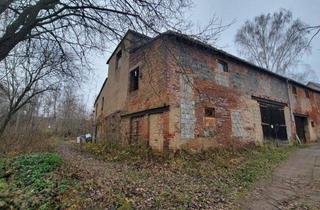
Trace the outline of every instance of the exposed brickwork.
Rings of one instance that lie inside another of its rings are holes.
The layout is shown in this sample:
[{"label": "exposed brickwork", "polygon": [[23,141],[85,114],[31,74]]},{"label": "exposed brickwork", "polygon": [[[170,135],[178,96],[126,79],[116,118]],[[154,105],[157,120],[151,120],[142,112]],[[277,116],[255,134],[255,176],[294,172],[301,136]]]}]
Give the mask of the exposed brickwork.
[{"label": "exposed brickwork", "polygon": [[[123,85],[126,90],[126,97],[119,113],[115,118],[113,114],[107,116],[105,122],[99,127],[108,126],[104,130],[113,134],[101,134],[125,143],[129,143],[132,130],[132,119],[139,116],[139,139],[157,150],[169,149],[174,150],[186,147],[198,150],[223,144],[229,144],[236,141],[243,142],[253,141],[260,142],[264,139],[261,121],[260,105],[256,98],[262,99],[282,104],[288,139],[295,137],[295,130],[294,113],[302,114],[308,117],[307,133],[308,141],[314,141],[320,137],[320,94],[309,89],[310,97],[306,98],[304,86],[298,86],[297,96],[292,94],[292,82],[264,71],[253,66],[228,56],[218,51],[213,52],[204,47],[199,47],[178,37],[164,35],[129,53],[127,60],[128,66],[126,72],[128,80],[130,71],[138,67],[140,72],[138,90],[132,92],[128,90],[129,85]],[[229,71],[225,72],[217,66],[220,59],[228,64]],[[214,117],[205,116],[206,107],[214,108]],[[170,110],[155,111],[155,109],[168,106]],[[121,84],[127,81],[119,81],[117,85]],[[109,71],[113,70],[111,65]],[[114,126],[117,121],[118,125]]]}]

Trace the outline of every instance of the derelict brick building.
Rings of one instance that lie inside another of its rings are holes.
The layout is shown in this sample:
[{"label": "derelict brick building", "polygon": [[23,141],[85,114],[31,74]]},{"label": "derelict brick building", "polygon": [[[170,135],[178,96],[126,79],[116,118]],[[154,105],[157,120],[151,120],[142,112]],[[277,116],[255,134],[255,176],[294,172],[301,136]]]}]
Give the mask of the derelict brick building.
[{"label": "derelict brick building", "polygon": [[108,77],[105,81],[95,102],[96,134],[98,141],[107,140],[118,141],[124,143],[146,142],[156,150],[170,149],[175,150],[184,147],[195,149],[203,149],[234,141],[253,141],[260,142],[266,139],[277,139],[283,142],[288,142],[298,136],[301,141],[308,142],[315,141],[320,138],[320,90],[311,86],[307,86],[252,64],[232,55],[184,35],[169,31],[153,38],[148,37],[133,31],[128,31],[107,62],[109,66]]}]

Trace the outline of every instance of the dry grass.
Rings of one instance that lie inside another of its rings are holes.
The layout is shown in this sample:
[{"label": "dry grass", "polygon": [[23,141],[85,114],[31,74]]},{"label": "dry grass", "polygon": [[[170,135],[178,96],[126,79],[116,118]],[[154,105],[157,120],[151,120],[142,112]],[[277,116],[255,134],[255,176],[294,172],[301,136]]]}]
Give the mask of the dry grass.
[{"label": "dry grass", "polygon": [[37,152],[44,152],[53,151],[54,148],[57,142],[57,138],[53,136],[49,133],[45,131],[39,130],[20,130],[17,132],[13,129],[8,129],[5,133],[1,138],[0,151],[0,157],[9,156],[14,156],[20,154],[30,153]]},{"label": "dry grass", "polygon": [[[60,142],[57,150],[64,160],[63,165],[51,171],[51,164],[46,164],[47,160],[52,161],[51,155],[48,160],[46,154],[22,156],[9,160],[3,159],[3,174],[12,174],[9,179],[3,179],[1,184],[5,187],[11,186],[6,196],[6,205],[11,205],[12,201],[28,207],[28,199],[23,193],[14,199],[15,189],[29,194],[38,190],[42,200],[32,202],[33,206],[61,207],[71,209],[102,209],[106,208],[121,209],[196,209],[203,208],[226,209],[231,208],[238,198],[242,196],[257,180],[270,174],[273,168],[293,151],[295,147],[278,148],[271,146],[257,146],[249,145],[242,147],[221,148],[207,151],[197,154],[184,150],[175,154],[165,156],[153,153],[150,149],[142,145],[138,145],[131,147],[122,147],[118,145],[102,144],[85,144],[81,146]],[[21,179],[25,183],[32,183],[18,187],[15,183],[20,183]],[[31,174],[30,179],[26,176],[20,176],[21,172]],[[59,159],[55,154],[53,160]],[[34,199],[39,198],[34,194]],[[32,170],[28,170],[31,166]]]},{"label": "dry grass", "polygon": [[[84,168],[88,177],[99,177],[99,182],[95,183],[95,188],[100,190],[98,194],[107,193],[109,200],[99,203],[99,199],[94,203],[102,208],[111,204],[116,207],[127,206],[139,209],[197,209],[201,208],[210,209],[213,205],[217,209],[227,209],[232,207],[237,200],[244,195],[260,178],[269,176],[274,168],[282,161],[286,159],[290,153],[296,149],[296,147],[275,147],[271,145],[261,146],[248,145],[241,147],[236,146],[228,148],[219,148],[202,152],[197,154],[186,150],[181,151],[171,156],[164,156],[153,153],[142,146],[122,147],[116,145],[100,144],[89,144],[82,145],[82,149],[77,145],[76,150],[81,153],[82,158],[73,164],[81,168]],[[92,154],[99,162],[92,162]],[[85,205],[90,208],[90,201]],[[104,183],[102,186],[98,183]]]}]

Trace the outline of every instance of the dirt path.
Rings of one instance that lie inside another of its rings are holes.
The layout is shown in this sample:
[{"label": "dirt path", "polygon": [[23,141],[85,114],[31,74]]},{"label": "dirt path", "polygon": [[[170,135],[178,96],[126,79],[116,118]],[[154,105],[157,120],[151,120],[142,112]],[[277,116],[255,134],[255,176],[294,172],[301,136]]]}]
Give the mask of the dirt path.
[{"label": "dirt path", "polygon": [[[220,189],[216,186],[217,182],[212,179],[212,183],[204,179],[200,179],[196,176],[191,176],[175,170],[171,170],[166,164],[154,164],[141,166],[141,165],[130,164],[99,160],[95,157],[89,154],[81,152],[72,145],[67,143],[63,143],[58,146],[57,151],[64,159],[66,164],[71,170],[80,180],[84,181],[86,186],[90,185],[89,193],[85,197],[89,198],[83,208],[88,209],[117,209],[120,201],[126,199],[130,201],[136,209],[177,209],[184,205],[184,209],[225,209],[228,204],[225,200]],[[87,187],[85,191],[89,191]]]},{"label": "dirt path", "polygon": [[[94,200],[88,200],[88,205],[94,204],[99,206],[87,206],[85,207],[98,209],[108,203],[112,203],[116,198],[109,197],[114,195],[132,199],[134,206],[138,209],[176,209],[182,205],[187,209],[230,209],[227,199],[221,191],[221,187],[216,187],[219,182],[219,177],[207,179],[191,176],[182,172],[174,170],[170,170],[164,165],[160,164],[145,168],[138,165],[133,165],[108,161],[99,160],[95,157],[86,153],[82,153],[67,143],[62,143],[57,149],[59,153],[65,160],[68,166],[83,180],[87,183],[95,183],[90,188],[88,197]],[[247,197],[242,200],[238,206],[241,209],[250,209],[255,210],[268,209],[320,209],[320,143],[306,148],[300,149],[292,154],[287,161],[283,163],[275,170],[271,180],[261,182],[255,188]],[[114,208],[114,206],[109,206],[106,208]],[[189,203],[185,203],[187,199]]]},{"label": "dirt path", "polygon": [[288,160],[280,165],[274,172],[271,180],[260,183],[246,198],[241,201],[241,209],[250,209],[254,210],[259,209],[259,210],[266,209],[264,210],[275,209],[320,209],[320,145],[319,143],[303,149],[300,149],[291,155]]}]

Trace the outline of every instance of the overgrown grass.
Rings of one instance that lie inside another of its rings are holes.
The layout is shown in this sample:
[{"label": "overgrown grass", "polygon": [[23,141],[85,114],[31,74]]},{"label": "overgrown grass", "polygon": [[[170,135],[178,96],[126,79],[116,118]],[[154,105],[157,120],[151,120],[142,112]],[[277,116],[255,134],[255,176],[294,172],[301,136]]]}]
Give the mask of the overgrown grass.
[{"label": "overgrown grass", "polygon": [[143,144],[132,145],[128,146],[123,146],[118,144],[110,143],[103,143],[97,144],[91,143],[87,143],[82,145],[82,150],[90,153],[95,155],[108,161],[113,161],[117,162],[122,161],[128,161],[132,162],[141,161],[156,161],[163,160],[163,156],[160,155],[153,152],[151,148]]},{"label": "overgrown grass", "polygon": [[281,147],[276,147],[268,145],[259,147],[254,150],[248,151],[244,154],[246,161],[237,168],[234,174],[238,183],[245,188],[248,188],[260,178],[265,177],[270,175],[273,170],[279,163],[288,158],[288,155],[297,148],[297,146]]},{"label": "overgrown grass", "polygon": [[[103,181],[96,182],[95,178],[103,180],[103,177],[92,177],[80,170],[66,166],[58,155],[54,153],[41,153],[0,159],[0,209],[78,209],[90,207],[129,209],[153,208],[158,209],[187,209],[208,208],[215,206],[221,209],[230,208],[230,205],[246,193],[258,180],[271,174],[272,170],[292,152],[297,147],[288,147],[258,146],[248,145],[243,147],[219,148],[202,152],[196,154],[185,150],[169,155],[162,155],[154,153],[148,148],[142,145],[138,145],[131,147],[123,147],[115,145],[84,144],[81,148],[112,164],[106,164],[106,168],[94,168],[94,170],[106,170],[114,175]],[[90,170],[91,163],[84,164],[86,170]],[[91,161],[92,159],[83,158],[83,160]]]},{"label": "overgrown grass", "polygon": [[0,159],[0,209],[52,209],[61,207],[58,201],[58,197],[65,191],[69,182],[55,173],[62,164],[62,160],[56,153],[37,153],[39,154],[24,155],[8,158],[4,158]]},{"label": "overgrown grass", "polygon": [[[246,194],[257,181],[263,178],[270,176],[277,165],[288,157],[290,153],[297,149],[297,146],[276,147],[272,145],[256,146],[251,144],[243,147],[217,148],[199,153],[195,153],[185,150],[179,152],[174,155],[166,156],[152,153],[150,149],[146,147],[137,146],[129,147],[122,147],[114,145],[102,144],[85,144],[82,149],[108,161],[118,162],[130,165],[134,168],[138,165],[137,175],[133,176],[127,175],[129,182],[140,182],[140,179],[145,179],[146,175],[157,167],[164,168],[169,173],[177,177],[163,178],[156,178],[167,187],[167,182],[172,182],[176,183],[176,188],[191,189],[188,193],[182,194],[178,191],[161,192],[153,201],[163,207],[172,207],[168,202],[177,204],[180,203],[183,207],[196,197],[197,191],[201,191],[204,189],[198,186],[209,186],[213,191],[216,190],[216,195],[225,202],[233,202]],[[192,187],[192,183],[185,183],[177,182],[180,178],[185,176],[190,177],[185,179],[198,183]],[[193,202],[206,204],[210,198],[204,196],[197,198],[199,200]],[[153,174],[152,177],[161,177],[161,174]],[[139,170],[143,168],[143,173]],[[167,202],[167,205],[163,204]]]}]

